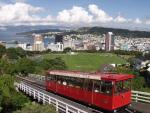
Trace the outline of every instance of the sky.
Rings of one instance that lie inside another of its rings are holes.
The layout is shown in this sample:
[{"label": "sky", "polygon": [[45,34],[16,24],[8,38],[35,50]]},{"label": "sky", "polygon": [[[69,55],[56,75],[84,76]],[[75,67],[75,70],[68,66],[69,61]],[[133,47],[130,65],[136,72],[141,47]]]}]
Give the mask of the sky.
[{"label": "sky", "polygon": [[0,26],[17,25],[48,25],[69,26],[85,27],[92,26],[117,27],[118,28],[141,29],[150,29],[150,9],[149,4],[150,6],[150,0],[0,0]]}]

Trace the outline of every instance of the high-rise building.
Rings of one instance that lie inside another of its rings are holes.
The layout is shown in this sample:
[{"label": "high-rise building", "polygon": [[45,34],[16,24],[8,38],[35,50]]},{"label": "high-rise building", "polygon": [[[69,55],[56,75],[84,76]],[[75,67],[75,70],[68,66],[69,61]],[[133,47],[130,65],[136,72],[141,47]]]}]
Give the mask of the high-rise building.
[{"label": "high-rise building", "polygon": [[37,35],[37,33],[34,37],[33,51],[41,51],[45,50],[44,46],[44,42],[43,39],[44,39],[42,35]]},{"label": "high-rise building", "polygon": [[112,32],[108,32],[105,36],[105,50],[108,51],[114,50],[114,36]]},{"label": "high-rise building", "polygon": [[59,34],[55,35],[55,44],[59,43],[63,43],[63,35],[57,35]]}]

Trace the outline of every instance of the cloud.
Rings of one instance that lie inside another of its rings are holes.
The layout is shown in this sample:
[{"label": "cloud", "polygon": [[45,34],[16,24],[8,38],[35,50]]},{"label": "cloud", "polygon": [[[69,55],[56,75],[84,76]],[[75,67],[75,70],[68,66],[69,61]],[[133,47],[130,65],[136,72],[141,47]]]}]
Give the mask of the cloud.
[{"label": "cloud", "polygon": [[150,25],[150,18],[148,17],[149,18],[145,18],[143,22],[144,24],[149,25]]},{"label": "cloud", "polygon": [[21,2],[21,3],[25,3],[27,1],[25,0],[10,0],[14,3]]},{"label": "cloud", "polygon": [[57,21],[60,22],[68,23],[73,24],[75,24],[88,23],[92,22],[92,16],[90,15],[89,14],[84,8],[76,6],[75,5],[72,9],[66,10],[66,9],[62,11],[59,12],[57,17]]},{"label": "cloud", "polygon": [[57,22],[55,23],[60,24],[64,23],[66,25],[83,26],[99,26],[116,27],[128,28],[143,27],[141,26],[145,27],[145,25],[150,25],[150,19],[145,20],[141,20],[140,18],[133,19],[124,17],[119,14],[118,16],[114,17],[110,15],[102,9],[96,5],[94,4],[90,4],[87,9],[78,6],[74,6],[70,9],[66,9],[59,12],[56,18]]},{"label": "cloud", "polygon": [[44,11],[44,9],[40,7],[35,7],[31,5],[24,3],[16,2],[18,3],[13,4],[9,4],[1,6],[0,11],[0,25],[12,25],[27,24],[34,24],[34,23],[38,24],[40,22],[46,23],[45,22],[49,20],[47,19],[51,19],[50,16],[46,17],[47,18],[42,18],[39,16],[37,15],[40,13],[43,11]]},{"label": "cloud", "polygon": [[150,25],[150,20],[146,20],[145,23],[145,24]]},{"label": "cloud", "polygon": [[125,18],[119,15],[120,16],[117,16],[114,20],[114,22],[121,23],[123,23],[129,21]]},{"label": "cloud", "polygon": [[104,23],[109,22],[113,20],[113,18],[107,14],[106,13],[106,12],[99,8],[98,7],[98,6],[94,4],[90,4],[92,5],[88,5],[90,6],[88,7],[90,12],[91,12],[92,15],[94,19],[93,21],[97,22],[101,22]]},{"label": "cloud", "polygon": [[137,17],[134,21],[135,24],[141,24],[143,22],[138,18]]},{"label": "cloud", "polygon": [[110,15],[102,9],[96,5],[95,4],[91,4],[86,8],[81,7],[77,6],[74,6],[70,9],[65,9],[61,11],[54,17],[50,14],[49,14],[45,17],[43,17],[39,16],[43,13],[45,13],[47,9],[41,8],[43,7],[38,7],[25,3],[26,0],[13,0],[14,2],[10,4],[11,3],[7,4],[2,2],[0,2],[0,26],[11,25],[56,25],[77,26],[105,26],[109,27],[113,26],[114,27],[118,26],[120,27],[129,26],[129,27],[133,26],[150,25],[150,21],[149,19],[145,20],[141,20],[140,18],[132,19],[126,18],[120,15],[114,17]]},{"label": "cloud", "polygon": [[88,9],[85,9],[81,7],[75,6],[74,6],[70,9],[66,9],[59,12],[57,17],[57,21],[58,23],[62,22],[66,24],[80,25],[80,26],[84,24],[85,25],[94,25],[100,23],[104,23],[111,22],[113,19],[113,17],[109,16],[106,12],[99,8],[97,5],[92,4],[88,6]]}]

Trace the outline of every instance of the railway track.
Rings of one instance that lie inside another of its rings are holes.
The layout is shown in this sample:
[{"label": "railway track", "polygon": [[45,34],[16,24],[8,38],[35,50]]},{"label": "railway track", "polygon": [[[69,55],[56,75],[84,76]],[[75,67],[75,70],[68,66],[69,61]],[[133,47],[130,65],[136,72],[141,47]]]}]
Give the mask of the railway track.
[{"label": "railway track", "polygon": [[[33,80],[33,78],[31,79],[30,80],[27,76],[26,78],[17,76],[16,78],[19,80],[21,80],[21,81],[29,84],[41,89],[45,90],[45,85],[44,81],[42,82],[43,81],[38,82]],[[115,113],[141,113],[127,108],[122,110],[121,110]],[[88,111],[91,111],[91,113],[104,113],[106,112],[99,111],[99,110],[88,107],[86,108],[90,110]],[[40,82],[41,82],[41,83],[40,84]]]},{"label": "railway track", "polygon": [[17,79],[30,84],[35,86],[41,89],[44,89],[45,91],[45,86],[44,82],[42,83],[38,83],[32,80],[31,80],[28,78],[20,77],[18,76],[16,77]]}]

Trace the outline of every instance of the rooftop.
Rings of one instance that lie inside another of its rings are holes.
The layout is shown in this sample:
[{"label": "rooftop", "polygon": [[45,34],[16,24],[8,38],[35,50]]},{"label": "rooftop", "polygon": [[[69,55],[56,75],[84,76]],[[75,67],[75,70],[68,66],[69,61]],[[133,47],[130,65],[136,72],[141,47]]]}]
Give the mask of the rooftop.
[{"label": "rooftop", "polygon": [[109,73],[102,73],[98,72],[90,73],[78,71],[72,71],[58,70],[51,70],[46,72],[49,74],[63,76],[75,77],[80,78],[84,78],[96,80],[107,80],[118,81],[122,80],[131,79],[134,77],[133,75],[125,74]]}]

